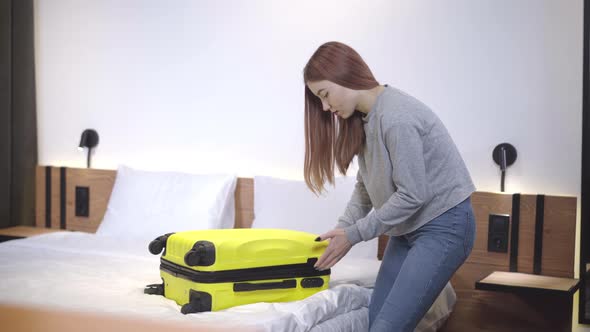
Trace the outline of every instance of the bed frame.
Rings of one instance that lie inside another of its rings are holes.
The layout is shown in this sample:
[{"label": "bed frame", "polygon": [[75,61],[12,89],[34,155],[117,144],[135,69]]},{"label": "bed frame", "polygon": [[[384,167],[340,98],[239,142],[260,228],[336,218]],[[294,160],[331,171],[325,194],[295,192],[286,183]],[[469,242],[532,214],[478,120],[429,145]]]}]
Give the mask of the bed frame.
[{"label": "bed frame", "polygon": [[[208,324],[204,324],[198,327],[194,325],[186,326],[179,322],[170,321],[166,322],[155,320],[138,319],[119,317],[110,314],[81,312],[48,308],[13,305],[0,304],[0,319],[4,330],[14,332],[28,332],[33,331],[56,332],[102,332],[106,331],[113,332],[123,331],[160,332],[230,332],[234,330]],[[244,331],[254,332],[252,330],[244,329]]]},{"label": "bed frame", "polygon": [[[577,206],[576,197],[475,192],[472,197],[477,226],[475,246],[468,260],[455,274],[451,281],[458,298],[453,312],[442,331],[571,331],[573,307],[572,297],[577,288],[574,278],[575,235]],[[104,170],[38,166],[36,172],[36,226],[87,232],[95,232],[104,214],[116,175],[115,170]],[[236,213],[235,228],[249,228],[254,218],[254,182],[252,178],[238,178],[235,195]],[[514,276],[535,279],[528,284],[517,286],[509,282],[508,286],[499,281],[486,284],[478,282],[494,272],[511,272]],[[490,227],[491,219],[497,220],[507,218],[508,226],[505,241],[491,242],[491,248],[497,245],[507,247],[505,252],[488,251],[488,238],[502,239],[501,227]],[[551,280],[544,276],[561,278],[566,283],[571,282],[572,287],[557,291],[551,289]],[[387,237],[381,237],[379,243],[379,258],[387,243]]]}]

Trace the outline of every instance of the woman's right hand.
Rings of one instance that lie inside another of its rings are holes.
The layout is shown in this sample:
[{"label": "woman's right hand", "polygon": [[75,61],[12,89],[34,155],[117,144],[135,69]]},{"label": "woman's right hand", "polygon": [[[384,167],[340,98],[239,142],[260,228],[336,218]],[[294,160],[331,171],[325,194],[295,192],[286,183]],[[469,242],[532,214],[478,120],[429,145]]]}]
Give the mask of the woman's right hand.
[{"label": "woman's right hand", "polygon": [[319,236],[315,241],[321,241],[329,239],[330,242],[323,255],[319,258],[314,267],[319,270],[323,270],[328,269],[335,265],[340,259],[345,256],[352,247],[352,245],[349,241],[343,228],[337,228]]}]

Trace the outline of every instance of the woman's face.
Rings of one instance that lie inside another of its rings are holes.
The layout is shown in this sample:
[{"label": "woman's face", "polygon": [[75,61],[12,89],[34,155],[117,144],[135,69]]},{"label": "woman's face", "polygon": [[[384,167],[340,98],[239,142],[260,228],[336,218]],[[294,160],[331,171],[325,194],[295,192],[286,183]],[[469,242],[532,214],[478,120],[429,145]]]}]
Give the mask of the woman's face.
[{"label": "woman's face", "polygon": [[349,118],[355,111],[358,101],[358,91],[346,88],[330,81],[326,80],[321,80],[323,81],[308,82],[307,85],[314,95],[315,95],[321,99],[323,111],[329,111],[338,116],[344,119]]}]

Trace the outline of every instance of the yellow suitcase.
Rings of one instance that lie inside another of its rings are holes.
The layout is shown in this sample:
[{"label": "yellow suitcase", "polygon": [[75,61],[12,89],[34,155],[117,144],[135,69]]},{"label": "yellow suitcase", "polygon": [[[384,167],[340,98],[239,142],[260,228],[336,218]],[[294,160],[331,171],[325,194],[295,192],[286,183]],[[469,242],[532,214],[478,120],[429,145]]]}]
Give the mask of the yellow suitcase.
[{"label": "yellow suitcase", "polygon": [[157,256],[165,249],[161,258],[160,273],[163,283],[146,286],[145,293],[162,295],[182,305],[182,314],[207,311],[215,311],[239,305],[260,302],[280,302],[300,300],[328,287],[330,270],[319,271],[312,267],[327,247],[327,241],[315,242],[317,235],[296,231],[277,229],[217,229],[172,233],[161,236],[150,243],[149,251]]}]

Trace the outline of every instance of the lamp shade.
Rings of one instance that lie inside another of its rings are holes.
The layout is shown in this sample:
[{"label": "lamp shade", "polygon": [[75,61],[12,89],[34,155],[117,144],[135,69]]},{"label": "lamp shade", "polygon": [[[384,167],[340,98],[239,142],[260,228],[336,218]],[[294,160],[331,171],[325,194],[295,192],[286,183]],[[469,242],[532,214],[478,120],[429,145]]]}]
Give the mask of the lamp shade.
[{"label": "lamp shade", "polygon": [[507,166],[511,166],[515,162],[517,158],[517,152],[515,147],[509,143],[503,143],[496,146],[493,151],[492,155],[494,162],[500,166],[504,171]]},{"label": "lamp shade", "polygon": [[99,137],[97,132],[95,130],[91,129],[87,129],[85,130],[84,130],[81,136],[80,145],[79,143],[79,148],[93,148],[97,145],[99,141]]}]

